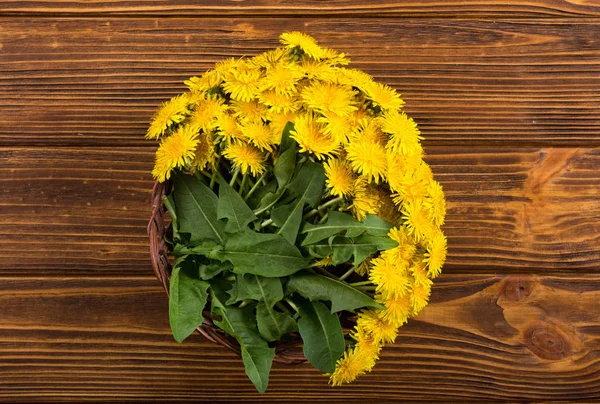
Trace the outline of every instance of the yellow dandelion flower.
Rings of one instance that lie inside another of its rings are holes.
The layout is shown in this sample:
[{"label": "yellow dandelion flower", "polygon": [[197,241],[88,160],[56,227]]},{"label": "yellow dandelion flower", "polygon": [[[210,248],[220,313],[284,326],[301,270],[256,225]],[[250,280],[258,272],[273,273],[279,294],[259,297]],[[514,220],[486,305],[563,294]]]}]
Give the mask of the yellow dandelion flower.
[{"label": "yellow dandelion flower", "polygon": [[273,151],[273,146],[278,143],[281,138],[281,135],[275,136],[270,126],[266,125],[261,122],[249,122],[240,127],[245,138],[261,150],[265,151]]},{"label": "yellow dandelion flower", "polygon": [[248,102],[232,100],[230,104],[231,111],[233,116],[242,122],[252,122],[262,120],[267,120],[269,113],[267,107],[256,100]]},{"label": "yellow dandelion flower", "polygon": [[198,131],[191,127],[186,125],[178,128],[176,132],[163,140],[157,150],[155,164],[152,174],[156,181],[163,182],[170,178],[171,171],[176,168],[185,166],[194,156],[194,152],[198,143]]},{"label": "yellow dandelion flower", "polygon": [[423,261],[425,257],[421,254],[417,254],[409,269],[409,270],[412,275],[415,284],[420,285],[426,285],[432,283],[428,277],[427,271],[425,267],[425,263]]},{"label": "yellow dandelion flower", "polygon": [[374,81],[371,75],[358,69],[339,68],[339,80],[340,84],[344,84],[352,86],[357,88],[364,92],[366,87],[368,87]]},{"label": "yellow dandelion flower", "polygon": [[277,64],[281,61],[286,60],[286,56],[288,55],[288,50],[283,48],[274,48],[276,49],[269,50],[261,54],[256,56],[251,59],[252,64],[256,65],[256,66],[265,68],[269,68]]},{"label": "yellow dandelion flower", "polygon": [[423,262],[427,265],[428,271],[427,273],[430,278],[435,278],[441,273],[442,267],[445,262],[447,253],[447,239],[441,231],[437,231],[433,237],[429,241]]},{"label": "yellow dandelion flower", "polygon": [[381,126],[383,131],[390,134],[391,136],[387,144],[387,148],[405,155],[423,155],[423,150],[419,141],[423,139],[417,126],[413,119],[408,117],[403,111],[402,113],[392,110],[385,113],[381,119]]},{"label": "yellow dandelion flower", "polygon": [[413,307],[412,299],[409,293],[404,294],[406,295],[395,295],[384,298],[376,295],[376,300],[384,304],[386,307],[381,316],[383,320],[391,324],[396,327],[399,327],[406,323],[411,314]]},{"label": "yellow dandelion flower", "polygon": [[441,227],[444,223],[446,212],[446,202],[443,191],[442,186],[436,181],[430,179],[429,185],[427,189],[427,193],[426,197],[424,201],[424,205],[428,212],[429,216],[433,223],[439,227]]},{"label": "yellow dandelion flower", "polygon": [[241,140],[244,136],[237,121],[233,116],[226,114],[220,114],[216,120],[217,133],[222,136],[226,143],[228,144],[232,142]]},{"label": "yellow dandelion flower", "polygon": [[198,171],[203,170],[206,166],[214,167],[216,159],[215,141],[212,135],[208,133],[204,133],[199,136],[198,141],[191,164],[194,171]]},{"label": "yellow dandelion flower", "polygon": [[225,101],[215,96],[208,96],[204,100],[199,100],[195,108],[190,117],[190,124],[202,130],[206,133],[210,132],[216,128],[217,124],[217,118],[224,112],[225,108],[223,104]]},{"label": "yellow dandelion flower", "polygon": [[312,114],[304,114],[297,117],[295,121],[295,128],[290,132],[292,138],[296,140],[300,147],[300,152],[307,152],[311,153],[319,160],[329,157],[338,152],[339,144],[336,139],[329,135],[325,134],[323,125],[317,122]]},{"label": "yellow dandelion flower", "polygon": [[355,349],[361,353],[372,359],[372,361],[367,371],[369,371],[375,363],[376,359],[377,360],[382,347],[382,343],[375,341],[375,339],[363,329],[358,330],[356,329],[350,332],[350,337],[356,341]]},{"label": "yellow dandelion flower", "polygon": [[223,79],[223,75],[219,71],[213,70],[209,70],[200,77],[194,76],[189,79],[184,81],[184,85],[185,83],[191,91],[204,92],[209,90],[217,86],[221,83]]},{"label": "yellow dandelion flower", "polygon": [[280,114],[271,112],[268,116],[269,123],[273,132],[279,135],[279,140],[283,133],[285,126],[290,122],[294,123],[296,119],[296,113],[282,113]]},{"label": "yellow dandelion flower", "polygon": [[295,98],[280,94],[279,94],[274,91],[265,91],[258,94],[258,98],[259,102],[269,107],[273,113],[281,113],[285,114],[297,111],[300,107],[299,102]]},{"label": "yellow dandelion flower", "polygon": [[371,262],[372,258],[368,257],[370,258],[367,258],[359,264],[355,271],[358,275],[365,276],[369,274],[371,266]]},{"label": "yellow dandelion flower", "polygon": [[329,255],[324,258],[316,262],[315,263],[316,266],[321,267],[327,267],[332,265],[332,257],[333,256]]},{"label": "yellow dandelion flower", "polygon": [[289,96],[296,92],[296,86],[298,82],[304,75],[303,71],[294,63],[278,63],[266,71],[265,75],[261,81],[261,91],[271,90],[280,95]]},{"label": "yellow dandelion flower", "polygon": [[373,143],[365,139],[354,139],[344,147],[347,152],[347,157],[352,167],[356,172],[365,176],[369,182],[374,181],[376,184],[385,179],[387,168],[387,161],[385,148],[377,143]]},{"label": "yellow dandelion flower", "polygon": [[371,336],[376,343],[393,343],[397,336],[397,326],[382,319],[382,310],[369,309],[367,310],[363,310],[358,316],[356,324],[356,329],[360,332],[365,332]]},{"label": "yellow dandelion flower", "polygon": [[419,313],[428,303],[429,297],[431,293],[431,289],[432,281],[428,279],[428,284],[421,284],[413,283],[412,286],[411,303],[413,312],[413,316]]},{"label": "yellow dandelion flower", "polygon": [[399,94],[392,88],[384,84],[372,81],[366,83],[362,89],[366,95],[368,99],[372,101],[374,105],[379,106],[383,110],[390,110],[394,111],[399,109],[404,103]]},{"label": "yellow dandelion flower", "polygon": [[367,180],[363,177],[359,177],[354,183],[354,188],[352,192],[352,204],[350,208],[354,217],[361,221],[365,219],[367,214],[371,214],[376,215],[379,209],[381,201],[379,200],[373,187],[368,184]]},{"label": "yellow dandelion flower", "polygon": [[345,383],[349,383],[355,380],[358,376],[363,375],[370,364],[368,357],[356,350],[351,350],[349,351],[345,351],[343,357],[338,360],[334,371],[330,376],[330,383],[334,386],[339,386]]},{"label": "yellow dandelion flower", "polygon": [[246,62],[242,59],[237,59],[230,57],[220,61],[215,64],[215,71],[223,75],[227,74],[232,70],[244,65]]},{"label": "yellow dandelion flower", "polygon": [[434,226],[429,218],[428,213],[420,201],[411,201],[406,203],[402,207],[402,219],[405,220],[405,224],[408,234],[412,236],[416,242],[420,242],[421,240],[428,239],[432,234],[434,230]]},{"label": "yellow dandelion flower", "polygon": [[410,287],[410,280],[406,275],[405,263],[400,263],[392,262],[383,258],[374,258],[371,262],[371,269],[369,273],[369,278],[376,286],[376,292],[378,293],[386,299],[396,296],[403,296],[409,293]]},{"label": "yellow dandelion flower", "polygon": [[351,168],[345,160],[335,159],[336,158],[328,160],[323,164],[327,180],[326,183],[329,188],[332,195],[341,196],[347,196],[354,190],[355,175]]},{"label": "yellow dandelion flower", "polygon": [[230,160],[236,168],[239,168],[242,174],[246,174],[248,172],[255,176],[262,174],[266,168],[265,164],[266,156],[253,146],[243,142],[238,142],[227,145],[223,152],[223,156]]},{"label": "yellow dandelion flower", "polygon": [[420,168],[424,163],[421,158],[421,155],[414,155],[406,156],[399,153],[396,153],[388,149],[387,152],[387,162],[388,166],[387,175],[387,180],[391,190],[397,192],[400,187],[400,182],[403,180],[406,173],[413,173],[418,169],[423,170],[416,174],[424,179],[427,178],[425,167]]},{"label": "yellow dandelion flower", "polygon": [[320,47],[315,39],[308,35],[297,31],[293,31],[281,34],[279,38],[281,43],[291,49],[297,47],[301,49],[305,54],[314,59],[318,60],[325,56],[326,56],[326,52]]},{"label": "yellow dandelion flower", "polygon": [[167,129],[172,125],[180,123],[186,118],[189,113],[188,104],[188,97],[185,95],[179,95],[172,98],[168,101],[163,103],[156,112],[153,117],[145,137],[148,139],[157,139],[164,134]]},{"label": "yellow dandelion flower", "polygon": [[317,82],[313,82],[312,84],[302,89],[301,98],[308,107],[324,115],[329,115],[334,114],[342,116],[348,116],[354,111],[358,109],[354,102],[354,92],[350,87],[337,85],[329,83]]},{"label": "yellow dandelion flower", "polygon": [[351,140],[360,140],[380,145],[385,147],[387,140],[387,136],[382,132],[378,121],[374,119],[366,118],[357,122],[357,126],[353,132],[351,136]]},{"label": "yellow dandelion flower", "polygon": [[345,144],[348,142],[348,136],[353,132],[353,128],[352,123],[347,117],[334,114],[329,114],[329,115],[316,118],[317,122],[324,124],[324,132],[328,135],[332,136],[336,139],[338,143]]},{"label": "yellow dandelion flower", "polygon": [[376,212],[376,216],[380,217],[388,222],[393,224],[397,224],[401,222],[401,213],[398,209],[393,200],[389,191],[384,188],[377,186],[375,190],[376,197],[378,198],[379,202],[378,208]]},{"label": "yellow dandelion flower", "polygon": [[305,59],[300,62],[299,67],[303,73],[310,81],[315,79],[319,80],[323,80],[330,77],[331,73],[333,69],[330,64],[321,61],[317,61],[312,59]]},{"label": "yellow dandelion flower", "polygon": [[255,99],[260,90],[260,84],[261,74],[259,70],[247,70],[230,70],[225,77],[225,81],[222,86],[225,92],[229,94],[233,100],[236,100],[244,102],[249,102]]},{"label": "yellow dandelion flower", "polygon": [[416,247],[405,226],[402,227],[393,227],[388,233],[388,237],[398,243],[398,246],[391,249],[386,250],[381,253],[381,257],[391,262],[404,263],[408,263],[412,259],[416,252]]},{"label": "yellow dandelion flower", "polygon": [[323,52],[322,59],[325,59],[329,63],[333,65],[347,65],[350,63],[350,59],[347,58],[345,54],[329,48],[322,48]]},{"label": "yellow dandelion flower", "polygon": [[396,192],[393,196],[394,203],[400,205],[408,201],[412,201],[423,200],[427,194],[428,182],[421,177],[419,169],[412,171],[407,171],[402,175],[395,178],[393,182],[390,182],[390,188]]}]

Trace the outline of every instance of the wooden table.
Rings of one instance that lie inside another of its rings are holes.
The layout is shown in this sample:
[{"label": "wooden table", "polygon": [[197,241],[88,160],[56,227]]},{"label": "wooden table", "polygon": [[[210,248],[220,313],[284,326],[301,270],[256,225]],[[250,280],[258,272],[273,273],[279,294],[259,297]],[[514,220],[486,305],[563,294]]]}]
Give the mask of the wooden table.
[{"label": "wooden table", "polygon": [[[600,399],[600,36],[600,2],[596,0],[333,1],[215,0],[76,2],[24,0],[0,2],[0,167],[1,173],[0,400],[8,402],[52,400],[171,401],[187,400],[280,402],[285,401],[333,402],[506,400],[511,401],[592,401]],[[169,329],[166,296],[151,272],[145,226],[149,215],[154,143],[142,140],[150,117],[158,103],[185,90],[183,80],[230,56],[254,55],[276,45],[279,33],[299,29],[315,36],[322,44],[348,53],[355,65],[402,92],[407,112],[419,123],[424,135],[427,158],[448,196],[447,232],[450,251],[444,273],[436,284],[429,307],[402,329],[395,345],[386,347],[374,371],[348,387],[334,388],[311,366],[274,366],[267,395],[257,395],[236,356],[196,335],[181,345],[173,341]]]}]

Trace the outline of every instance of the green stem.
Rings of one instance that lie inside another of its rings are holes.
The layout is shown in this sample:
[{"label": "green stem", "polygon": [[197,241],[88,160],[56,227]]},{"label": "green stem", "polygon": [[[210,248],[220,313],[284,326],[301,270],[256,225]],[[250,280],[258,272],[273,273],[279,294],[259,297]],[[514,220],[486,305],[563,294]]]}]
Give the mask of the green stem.
[{"label": "green stem", "polygon": [[276,303],[276,306],[281,310],[287,314],[291,316],[292,314],[292,312],[280,301]]},{"label": "green stem", "polygon": [[303,219],[308,219],[319,213],[319,211],[323,210],[331,206],[333,206],[337,204],[343,200],[345,198],[341,197],[338,197],[326,202],[304,215]]},{"label": "green stem", "polygon": [[243,199],[244,199],[244,201],[248,200],[251,195],[256,191],[266,176],[267,174],[267,172],[265,172],[257,181],[254,185],[246,195]]},{"label": "green stem", "polygon": [[355,289],[362,291],[374,291],[376,290],[376,286],[363,286],[361,287],[355,287]]},{"label": "green stem", "polygon": [[318,221],[318,224],[324,224],[328,217],[328,213],[330,212],[326,212],[324,216]]},{"label": "green stem", "polygon": [[233,187],[239,174],[240,170],[239,168],[236,168],[229,184],[229,185]]},{"label": "green stem", "polygon": [[315,270],[323,275],[333,279],[338,280],[339,278],[326,270],[322,267],[319,267],[318,266],[314,267]]},{"label": "green stem", "polygon": [[217,176],[218,173],[217,170],[214,170],[212,174],[209,187],[212,189],[213,189]]},{"label": "green stem", "polygon": [[353,272],[354,274],[355,269],[353,266],[352,268],[342,275],[339,279],[340,281],[345,279],[351,275]]},{"label": "green stem", "polygon": [[297,312],[299,312],[299,308],[297,306],[291,299],[287,298],[284,298],[285,302]]},{"label": "green stem", "polygon": [[238,308],[242,308],[246,306],[252,302],[252,300],[250,299],[245,299],[247,300],[243,300],[239,305]]},{"label": "green stem", "polygon": [[358,286],[373,285],[373,283],[369,280],[365,281],[362,281],[353,283],[349,283],[349,286],[355,287]]},{"label": "green stem", "polygon": [[273,222],[272,218],[268,219],[262,222],[260,227],[263,228],[267,226],[272,224]]},{"label": "green stem", "polygon": [[239,189],[239,193],[240,195],[243,194],[248,178],[248,172],[246,172],[242,177],[242,181]]}]

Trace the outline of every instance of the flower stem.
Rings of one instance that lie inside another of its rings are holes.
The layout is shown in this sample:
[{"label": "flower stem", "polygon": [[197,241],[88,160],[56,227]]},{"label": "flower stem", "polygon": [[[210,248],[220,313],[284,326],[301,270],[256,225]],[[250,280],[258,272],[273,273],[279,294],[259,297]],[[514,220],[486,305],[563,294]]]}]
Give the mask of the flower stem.
[{"label": "flower stem", "polygon": [[365,281],[357,282],[353,283],[349,283],[349,286],[356,287],[356,286],[360,286],[373,285],[373,283],[369,280]]},{"label": "flower stem", "polygon": [[345,198],[341,197],[337,197],[324,203],[316,208],[312,210],[305,215],[304,215],[303,219],[308,219],[312,217],[321,211],[331,206],[333,206],[337,204],[343,200]]},{"label": "flower stem", "polygon": [[361,286],[359,287],[355,287],[355,289],[362,291],[374,291],[376,290],[376,286]]},{"label": "flower stem", "polygon": [[339,280],[343,280],[350,276],[353,272],[354,274],[355,268],[353,267],[345,273],[341,276],[340,276]]},{"label": "flower stem", "polygon": [[318,224],[324,224],[328,217],[328,213],[330,212],[326,212],[324,216],[318,221]]},{"label": "flower stem", "polygon": [[297,312],[299,312],[299,308],[297,306],[291,299],[287,298],[284,298],[285,302]]},{"label": "flower stem", "polygon": [[274,221],[270,218],[262,222],[260,227],[263,228],[267,226],[272,224],[273,222]]},{"label": "flower stem", "polygon": [[230,182],[229,185],[233,187],[237,178],[239,174],[240,170],[239,168],[236,168],[234,172]]},{"label": "flower stem", "polygon": [[258,188],[267,174],[267,172],[265,172],[256,182],[254,185],[246,195],[243,199],[244,199],[244,201],[248,200],[249,198]]},{"label": "flower stem", "polygon": [[292,315],[292,312],[280,301],[276,303],[276,305],[277,307],[284,312],[289,315]]},{"label": "flower stem", "polygon": [[339,278],[323,268],[324,267],[319,267],[318,266],[314,267],[315,270],[323,275],[333,279],[338,280]]},{"label": "flower stem", "polygon": [[239,194],[242,194],[244,191],[248,178],[248,173],[246,172],[242,177],[242,181],[239,190]]}]

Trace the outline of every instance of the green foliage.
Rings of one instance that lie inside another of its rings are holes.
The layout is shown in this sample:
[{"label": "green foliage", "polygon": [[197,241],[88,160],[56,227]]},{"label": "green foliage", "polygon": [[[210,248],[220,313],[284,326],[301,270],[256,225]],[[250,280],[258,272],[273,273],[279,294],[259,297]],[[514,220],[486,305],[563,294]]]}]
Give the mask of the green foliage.
[{"label": "green foliage", "polygon": [[352,216],[341,212],[333,211],[329,213],[327,223],[320,225],[315,225],[306,223],[301,234],[306,234],[306,238],[302,242],[302,246],[310,245],[334,235],[341,235],[351,238],[359,236],[365,232],[374,236],[385,236],[394,225],[374,215],[367,215],[363,222],[359,221]]},{"label": "green foliage", "polygon": [[174,187],[173,196],[173,201],[175,205],[175,210],[180,232],[188,232],[191,236],[190,242],[192,246],[206,240],[211,240],[222,243],[224,240],[224,224],[218,220],[217,212],[218,198],[214,192],[198,179],[192,176],[183,174],[176,174],[173,178]]},{"label": "green foliage", "polygon": [[302,301],[299,306],[300,312],[300,319],[298,323],[299,331],[303,341],[303,352],[308,361],[319,370],[326,373],[330,373],[334,371],[336,363],[343,353],[345,348],[345,343],[342,328],[338,316],[331,313],[324,303],[317,301]]},{"label": "green foliage", "polygon": [[312,301],[318,300],[331,302],[331,313],[338,312],[343,310],[352,311],[358,308],[369,307],[383,308],[381,304],[375,302],[372,298],[343,282],[332,279],[324,276],[303,272],[292,275],[287,284],[287,290],[290,292],[295,292]]},{"label": "green foliage", "polygon": [[257,311],[256,315],[258,328],[260,334],[265,340],[270,342],[279,340],[284,335],[299,330],[296,321],[288,314],[277,311],[264,302],[260,302],[257,306]]},{"label": "green foliage", "polygon": [[192,334],[197,327],[201,325],[204,319],[202,313],[207,300],[208,294],[209,283],[198,279],[195,275],[197,268],[195,261],[192,257],[187,257],[178,260],[171,273],[170,286],[169,311],[169,319],[173,335],[176,341],[181,342],[191,334]]},{"label": "green foliage", "polygon": [[266,391],[268,384],[268,377],[275,353],[275,349],[269,347],[267,342],[262,338],[258,331],[256,324],[253,320],[252,307],[239,308],[234,306],[227,305],[224,301],[225,294],[222,289],[213,287],[211,295],[212,311],[213,315],[217,316],[221,319],[220,321],[214,320],[215,324],[237,340],[240,344],[243,362],[246,370],[246,374],[261,394]]},{"label": "green foliage", "polygon": [[249,299],[265,302],[270,308],[277,302],[283,299],[284,295],[281,279],[277,277],[267,277],[249,274],[237,274],[236,281],[229,293],[231,297],[226,304],[232,304]]},{"label": "green foliage", "polygon": [[224,218],[228,219],[224,229],[228,233],[236,233],[244,231],[247,227],[248,224],[257,219],[257,218],[252,211],[244,201],[238,192],[237,192],[226,182],[222,178],[219,185],[218,211],[217,216],[218,220]]},{"label": "green foliage", "polygon": [[247,273],[269,277],[281,277],[290,275],[305,267],[311,260],[302,256],[298,248],[287,242],[283,236],[277,234],[259,233],[249,230],[232,235],[227,240],[224,249],[216,254],[217,259],[230,261],[233,265],[233,271],[237,273]]},{"label": "green foliage", "polygon": [[338,265],[349,261],[354,257],[353,261],[355,267],[357,266],[368,257],[380,250],[385,250],[395,247],[399,244],[390,238],[374,236],[368,234],[364,234],[355,238],[351,238],[339,236],[335,236],[326,241],[312,244],[309,248],[313,254],[320,257],[324,257],[332,254],[332,265]]}]

